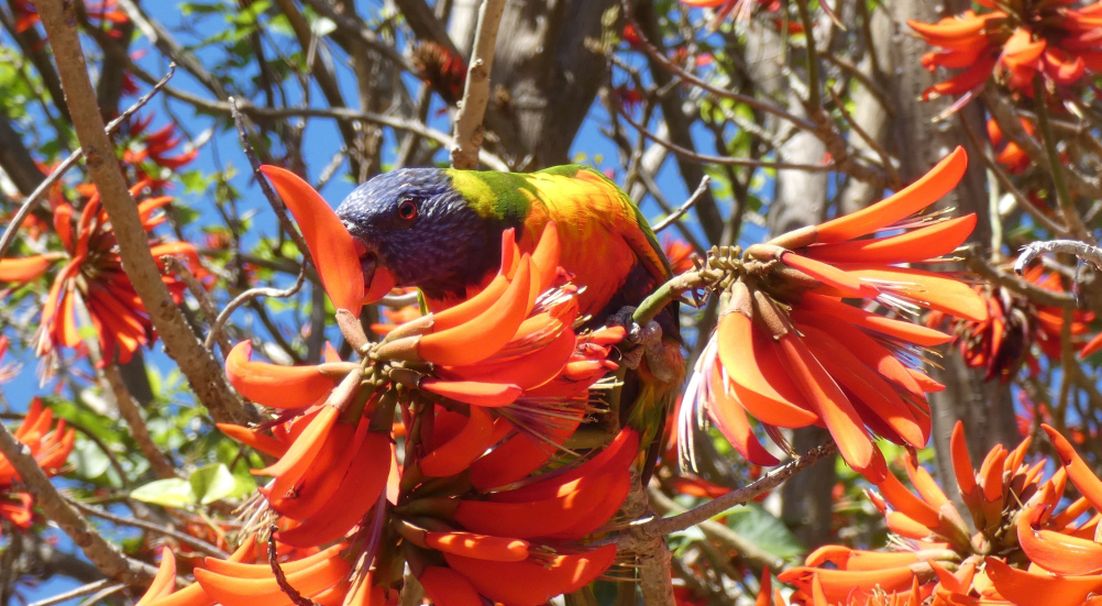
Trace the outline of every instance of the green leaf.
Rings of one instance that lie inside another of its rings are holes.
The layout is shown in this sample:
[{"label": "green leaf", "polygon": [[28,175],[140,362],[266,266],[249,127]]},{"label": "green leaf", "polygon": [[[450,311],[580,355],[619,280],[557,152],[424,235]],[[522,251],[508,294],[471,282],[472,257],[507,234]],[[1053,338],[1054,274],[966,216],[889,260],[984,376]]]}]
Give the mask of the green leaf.
[{"label": "green leaf", "polygon": [[184,508],[194,505],[197,500],[191,484],[188,480],[177,478],[172,478],[154,481],[134,489],[130,494],[131,498],[148,503],[175,508]]},{"label": "green leaf", "polygon": [[233,475],[224,463],[215,463],[198,469],[190,475],[189,480],[193,492],[201,504],[206,505],[220,500],[249,494],[255,487],[255,483],[249,484],[241,481]]},{"label": "green leaf", "polygon": [[98,445],[87,439],[78,439],[69,460],[74,466],[77,476],[86,479],[91,480],[101,477],[110,467],[110,460]]},{"label": "green leaf", "polygon": [[728,515],[727,524],[731,529],[750,542],[769,553],[781,559],[791,560],[800,557],[805,552],[804,548],[797,538],[782,522],[759,505],[753,504],[733,511]]}]

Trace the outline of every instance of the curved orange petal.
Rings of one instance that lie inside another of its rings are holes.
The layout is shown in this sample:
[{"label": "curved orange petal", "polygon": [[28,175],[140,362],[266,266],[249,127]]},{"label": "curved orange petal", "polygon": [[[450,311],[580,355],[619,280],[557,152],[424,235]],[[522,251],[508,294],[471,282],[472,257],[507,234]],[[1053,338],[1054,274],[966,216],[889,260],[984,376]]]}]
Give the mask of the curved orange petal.
[{"label": "curved orange petal", "polygon": [[529,542],[509,537],[503,537],[459,531],[443,532],[430,532],[426,533],[424,540],[428,547],[439,551],[487,561],[508,562],[514,562],[526,560],[529,555]]},{"label": "curved orange petal", "polygon": [[1102,509],[1102,482],[1080,456],[1068,440],[1054,428],[1046,424],[1040,425],[1048,435],[1054,449],[1060,458],[1062,464],[1067,471],[1068,476],[1081,494],[1097,509]]},{"label": "curved orange petal", "polygon": [[53,259],[46,255],[37,255],[29,257],[8,259],[0,259],[0,281],[22,283],[28,282],[42,276],[48,269]]},{"label": "curved orange petal", "polygon": [[335,385],[334,379],[321,373],[316,366],[287,366],[251,361],[252,345],[250,341],[242,341],[234,346],[226,356],[225,369],[227,377],[232,386],[244,397],[254,402],[273,408],[300,408],[315,403],[332,391]]},{"label": "curved orange petal", "polygon": [[424,456],[419,463],[422,473],[430,477],[442,477],[454,475],[463,471],[476,459],[484,453],[493,442],[493,423],[490,415],[477,406],[470,406],[468,419],[461,430],[453,437]]},{"label": "curved orange petal", "polygon": [[614,544],[589,551],[575,554],[555,556],[545,563],[527,561],[523,562],[491,563],[445,553],[445,558],[450,566],[468,579],[479,592],[493,600],[514,606],[540,606],[556,595],[574,592],[593,581],[613,563],[617,552]]},{"label": "curved orange petal", "polygon": [[364,275],[352,237],[335,213],[315,189],[295,173],[279,167],[266,165],[259,168],[270,181],[294,217],[301,231],[324,287],[335,307],[348,310],[357,316],[365,296]]},{"label": "curved orange petal", "polygon": [[823,223],[816,227],[817,242],[824,243],[840,242],[867,234],[895,223],[929,206],[955,188],[963,176],[968,164],[967,154],[963,148],[958,146],[922,177],[890,197],[858,211]]},{"label": "curved orange petal", "polygon": [[873,452],[875,448],[864,429],[859,416],[845,395],[807,347],[802,338],[793,333],[788,333],[776,341],[788,365],[788,370],[803,395],[822,420],[838,446],[840,455],[855,469],[861,471],[869,469],[874,462]]},{"label": "curved orange petal", "polygon": [[474,406],[493,407],[508,406],[517,400],[523,392],[522,388],[515,384],[487,383],[476,381],[448,381],[436,379],[427,379],[422,381],[419,387],[425,391]]},{"label": "curved orange petal", "polygon": [[739,311],[734,311],[720,318],[716,332],[718,355],[738,399],[752,416],[765,423],[785,427],[802,427],[816,422],[819,417],[802,404],[803,397],[781,362],[776,346],[771,337],[748,317]]},{"label": "curved orange petal", "polygon": [[1078,576],[1052,576],[1037,574],[1014,568],[1000,559],[988,556],[985,561],[986,574],[1000,594],[1005,598],[1016,604],[1030,604],[1037,603],[1037,598],[1043,595],[1046,606],[1080,606],[1090,592],[1095,592],[1102,588],[1102,575]]},{"label": "curved orange petal", "polygon": [[500,299],[475,318],[449,329],[424,335],[417,344],[418,353],[424,360],[443,365],[461,365],[472,364],[487,358],[503,347],[513,336],[531,309],[528,304],[532,277],[532,265],[529,257],[525,256],[521,259],[520,268]]},{"label": "curved orange petal", "polygon": [[840,242],[831,244],[812,245],[802,251],[808,256],[824,262],[901,263],[922,261],[952,252],[964,242],[974,229],[977,219],[974,212],[963,216],[935,223],[925,227],[910,230],[898,235],[881,238]]},{"label": "curved orange petal", "polygon": [[449,568],[438,566],[428,566],[417,577],[429,598],[435,606],[483,606],[484,602],[472,585],[465,577]]}]

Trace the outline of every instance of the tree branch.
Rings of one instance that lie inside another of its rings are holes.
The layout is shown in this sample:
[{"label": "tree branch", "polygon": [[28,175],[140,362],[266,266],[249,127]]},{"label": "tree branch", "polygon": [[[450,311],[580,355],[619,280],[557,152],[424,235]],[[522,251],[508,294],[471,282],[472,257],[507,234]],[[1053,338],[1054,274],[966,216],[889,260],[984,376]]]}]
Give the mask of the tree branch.
[{"label": "tree branch", "polygon": [[128,558],[115,546],[103,538],[59,492],[33,457],[27,447],[17,440],[7,427],[0,423],[0,453],[10,462],[36,499],[36,503],[49,519],[57,523],[61,528],[85,554],[92,563],[106,576],[136,587],[142,586],[151,580],[156,571],[152,566]]},{"label": "tree branch", "polygon": [[95,95],[86,70],[84,56],[79,44],[75,5],[58,0],[45,0],[36,3],[55,55],[76,133],[86,153],[88,171],[101,196],[102,202],[116,234],[124,269],[144,304],[168,354],[176,361],[200,400],[209,410],[216,421],[241,423],[247,420],[243,405],[226,381],[220,366],[201,344],[172,298],[149,251],[148,240],[132,197],[114,155],[114,146],[105,132],[105,125],[94,102]]},{"label": "tree branch", "polygon": [[454,130],[454,144],[451,150],[451,160],[453,167],[461,169],[475,169],[478,163],[478,153],[483,141],[483,121],[490,95],[490,79],[498,30],[505,7],[505,0],[483,0],[479,10],[473,52],[469,65],[462,98],[456,118]]}]

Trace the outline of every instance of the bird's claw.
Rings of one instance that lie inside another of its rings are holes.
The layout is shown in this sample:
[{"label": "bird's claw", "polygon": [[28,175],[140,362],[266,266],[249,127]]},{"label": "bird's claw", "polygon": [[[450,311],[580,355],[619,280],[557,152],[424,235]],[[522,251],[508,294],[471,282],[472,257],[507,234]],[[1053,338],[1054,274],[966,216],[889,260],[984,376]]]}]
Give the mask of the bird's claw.
[{"label": "bird's claw", "polygon": [[635,308],[631,307],[625,307],[609,317],[609,324],[624,326],[627,333],[620,346],[621,354],[620,365],[632,370],[638,368],[644,357],[650,357],[661,349],[663,332],[661,326],[656,322],[652,320],[643,325],[636,323],[632,318]]}]

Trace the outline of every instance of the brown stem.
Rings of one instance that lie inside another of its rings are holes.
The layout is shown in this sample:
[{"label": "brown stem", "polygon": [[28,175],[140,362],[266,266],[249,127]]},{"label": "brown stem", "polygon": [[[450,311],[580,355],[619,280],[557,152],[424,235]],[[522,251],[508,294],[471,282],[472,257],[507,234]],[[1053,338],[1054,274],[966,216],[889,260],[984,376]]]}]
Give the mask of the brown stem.
[{"label": "brown stem", "polygon": [[665,536],[697,524],[736,506],[746,504],[758,496],[774,488],[793,475],[822,458],[836,451],[836,445],[832,442],[818,446],[744,487],[734,490],[683,513],[671,517],[654,519],[644,523],[634,530],[633,535],[643,537]]},{"label": "brown stem", "polygon": [[498,30],[505,7],[505,0],[483,0],[479,10],[473,53],[469,65],[462,99],[457,113],[454,131],[455,143],[451,150],[451,163],[456,169],[477,169],[478,154],[483,138],[483,121],[490,95],[490,79]]},{"label": "brown stem", "polygon": [[57,61],[67,102],[78,138],[86,154],[88,171],[101,196],[103,205],[115,231],[125,271],[144,304],[168,354],[177,362],[199,399],[208,409],[216,421],[242,423],[248,420],[244,407],[226,381],[220,366],[193,333],[162,280],[159,269],[149,252],[148,240],[133,199],[115,157],[114,146],[105,133],[105,124],[94,101],[96,97],[86,70],[85,59],[79,42],[75,4],[57,0],[45,0],[36,3]]},{"label": "brown stem", "polygon": [[142,415],[140,406],[127,388],[118,367],[113,363],[105,361],[103,374],[114,396],[120,415],[129,427],[132,437],[137,444],[139,450],[148,461],[155,474],[160,478],[165,479],[178,477],[174,463],[154,443]]}]

